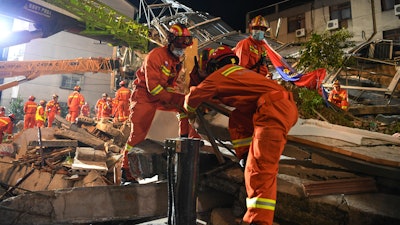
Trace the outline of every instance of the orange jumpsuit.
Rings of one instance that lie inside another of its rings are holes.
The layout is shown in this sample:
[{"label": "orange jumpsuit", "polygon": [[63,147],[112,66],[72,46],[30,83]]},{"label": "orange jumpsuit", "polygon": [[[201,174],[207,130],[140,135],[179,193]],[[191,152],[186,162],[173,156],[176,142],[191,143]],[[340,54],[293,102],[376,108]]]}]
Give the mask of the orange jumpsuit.
[{"label": "orange jumpsuit", "polygon": [[[181,64],[178,59],[170,53],[167,46],[155,48],[149,52],[144,61],[141,68],[136,73],[137,78],[134,82],[135,87],[131,96],[130,120],[132,124],[130,135],[125,147],[122,168],[129,171],[129,166],[127,154],[133,149],[133,147],[144,140],[150,128],[157,109],[162,110],[179,112],[178,108],[182,107],[184,99],[184,95],[179,93],[174,92],[174,88],[178,74],[181,68]],[[187,116],[180,116],[180,136],[192,137],[198,134],[193,129],[189,124]],[[128,172],[126,178],[132,178],[132,174]]]},{"label": "orange jumpsuit", "polygon": [[40,104],[37,108],[35,118],[36,123],[36,127],[45,127],[45,121],[46,117],[45,112],[45,107],[41,105]]},{"label": "orange jumpsuit", "polygon": [[118,103],[116,111],[115,117],[117,121],[122,122],[127,120],[129,116],[129,101],[131,94],[131,90],[123,86],[119,88],[115,94],[115,98]]},{"label": "orange jumpsuit", "polygon": [[[279,160],[287,139],[287,135],[290,129],[296,122],[298,118],[298,113],[297,108],[291,93],[287,91],[273,80],[267,79],[254,72],[237,65],[230,64],[223,67],[211,74],[201,83],[196,87],[191,87],[190,92],[186,97],[184,107],[188,112],[194,112],[197,107],[203,102],[215,98],[228,106],[235,107],[235,111],[230,115],[229,122],[229,130],[232,137],[236,139],[236,146],[244,146],[251,139],[245,171],[245,183],[248,197],[246,201],[247,211],[243,219],[247,223],[255,223],[259,225],[272,225],[275,207],[277,187],[276,178],[278,171]],[[243,149],[236,149],[239,157],[244,155]],[[254,127],[252,135],[250,134],[248,128]]]},{"label": "orange jumpsuit", "polygon": [[328,101],[331,102],[340,108],[346,111],[348,109],[347,92],[345,89],[341,89],[341,88],[338,90],[333,89],[329,94]]},{"label": "orange jumpsuit", "polygon": [[52,122],[53,124],[56,115],[60,115],[61,111],[61,107],[60,107],[59,103],[54,100],[50,100],[46,105],[46,110],[48,118],[48,127],[52,127]]},{"label": "orange jumpsuit", "polygon": [[30,100],[29,100],[24,104],[24,129],[32,128],[35,127],[36,123],[35,122],[35,117],[37,106],[37,105],[34,101]]},{"label": "orange jumpsuit", "polygon": [[82,105],[80,113],[82,113],[80,114],[86,117],[90,117],[90,108],[88,104],[83,104],[85,105]]},{"label": "orange jumpsuit", "polygon": [[7,116],[2,116],[4,117],[0,117],[0,143],[2,143],[3,139],[3,133],[12,134],[13,127],[13,123],[9,117]]},{"label": "orange jumpsuit", "polygon": [[106,102],[106,97],[103,97],[101,98],[97,101],[95,106],[96,112],[96,118],[99,119],[101,118],[101,114],[103,109],[103,107]]},{"label": "orange jumpsuit", "polygon": [[110,118],[110,117],[112,113],[112,103],[111,101],[107,102],[107,101],[103,104],[102,108],[100,118]]},{"label": "orange jumpsuit", "polygon": [[76,122],[76,118],[79,116],[81,107],[85,102],[84,96],[82,95],[77,91],[74,91],[69,95],[67,104],[69,109],[70,119],[69,121],[73,123]]},{"label": "orange jumpsuit", "polygon": [[[267,53],[266,49],[267,49],[265,41],[259,41],[254,39],[253,37],[249,36],[249,37],[238,42],[234,50],[235,54],[239,57],[239,65],[254,71],[265,76],[269,73],[268,68],[266,63]],[[263,56],[263,58],[260,62],[260,60]]]}]

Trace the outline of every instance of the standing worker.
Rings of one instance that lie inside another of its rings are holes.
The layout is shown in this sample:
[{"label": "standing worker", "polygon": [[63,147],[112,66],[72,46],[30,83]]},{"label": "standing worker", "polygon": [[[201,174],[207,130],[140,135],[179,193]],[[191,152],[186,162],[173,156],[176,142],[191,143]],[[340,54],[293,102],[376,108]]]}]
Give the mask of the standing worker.
[{"label": "standing worker", "polygon": [[346,90],[341,88],[340,83],[337,79],[333,84],[333,89],[329,94],[328,101],[331,102],[335,105],[342,109],[342,110],[347,111],[348,109],[348,97],[347,92]]},{"label": "standing worker", "polygon": [[89,102],[85,102],[82,106],[80,111],[80,115],[87,117],[90,117],[90,107],[88,103]]},{"label": "standing worker", "polygon": [[25,115],[24,116],[24,129],[33,128],[36,126],[35,117],[37,106],[38,105],[34,102],[36,98],[33,96],[29,96],[28,101],[24,104],[24,108],[23,110]]},{"label": "standing worker", "polygon": [[114,121],[117,122],[123,122],[127,120],[129,115],[129,106],[130,102],[129,102],[131,94],[131,90],[126,87],[127,86],[125,81],[122,81],[119,83],[120,87],[116,92],[115,95],[115,99],[118,103],[116,111],[114,117]]},{"label": "standing worker", "polygon": [[109,119],[111,117],[112,111],[112,99],[111,97],[107,97],[106,103],[102,105],[104,106],[103,107],[101,111],[100,119]]},{"label": "standing worker", "polygon": [[70,117],[69,116],[69,121],[72,123],[76,123],[76,120],[80,113],[80,110],[85,101],[84,95],[80,94],[81,89],[80,86],[75,86],[74,89],[74,91],[69,95],[67,104],[68,106]]},{"label": "standing worker", "polygon": [[[157,47],[150,51],[146,57],[141,67],[136,73],[137,77],[134,82],[135,87],[131,97],[130,120],[132,124],[131,131],[124,150],[124,156],[122,164],[122,170],[121,183],[131,181],[135,181],[140,175],[136,167],[130,168],[137,174],[132,174],[129,169],[128,154],[133,151],[133,147],[144,140],[150,128],[153,119],[157,109],[179,112],[184,100],[184,95],[175,91],[176,82],[183,63],[185,49],[192,44],[192,37],[185,25],[178,23],[171,26],[168,35],[168,45],[163,47]],[[183,137],[191,137],[195,132],[188,123],[187,117],[180,120],[180,135]]]},{"label": "standing worker", "polygon": [[4,106],[0,106],[0,117],[4,117],[5,115],[6,108]]},{"label": "standing worker", "polygon": [[59,96],[57,94],[53,94],[52,96],[52,100],[51,100],[46,104],[47,120],[48,120],[47,123],[48,123],[47,126],[51,128],[54,121],[56,115],[60,115],[61,111],[61,108],[58,101]]},{"label": "standing worker", "polygon": [[[248,153],[244,172],[247,195],[247,211],[243,218],[244,224],[265,225],[272,225],[274,216],[277,190],[277,178],[279,160],[287,139],[287,135],[290,129],[297,121],[298,115],[296,104],[293,99],[293,94],[271,79],[266,79],[255,72],[237,65],[238,58],[230,48],[222,46],[216,49],[207,63],[207,71],[208,77],[198,85],[190,88],[190,92],[186,96],[184,106],[191,118],[197,108],[201,103],[215,98],[228,106],[236,108],[229,117],[229,130],[238,159],[245,158]],[[246,144],[250,144],[249,148],[238,148]],[[243,151],[248,149],[248,152]]]},{"label": "standing worker", "polygon": [[102,109],[105,107],[103,107],[106,102],[107,97],[108,97],[107,93],[103,93],[101,98],[97,101],[95,106],[96,118],[99,120],[101,117]]},{"label": "standing worker", "polygon": [[46,109],[45,111],[46,101],[44,100],[40,100],[39,105],[37,107],[35,116],[36,126],[41,128],[45,127],[46,115]]},{"label": "standing worker", "polygon": [[267,47],[264,41],[264,34],[269,28],[265,19],[265,18],[259,15],[252,19],[249,28],[251,35],[245,39],[239,41],[234,49],[235,54],[239,57],[239,65],[263,75],[264,76],[268,76],[269,72],[267,65]]},{"label": "standing worker", "polygon": [[0,143],[4,142],[3,141],[4,135],[5,133],[7,135],[5,139],[5,140],[9,140],[12,139],[12,133],[14,125],[14,120],[15,122],[16,118],[14,114],[11,114],[7,116],[1,116],[0,119]]}]

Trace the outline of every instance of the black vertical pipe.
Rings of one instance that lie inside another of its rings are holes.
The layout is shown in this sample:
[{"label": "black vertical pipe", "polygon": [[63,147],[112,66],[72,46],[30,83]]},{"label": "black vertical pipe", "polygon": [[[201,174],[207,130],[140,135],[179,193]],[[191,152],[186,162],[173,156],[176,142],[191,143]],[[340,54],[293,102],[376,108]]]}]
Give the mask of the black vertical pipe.
[{"label": "black vertical pipe", "polygon": [[[199,172],[199,157],[200,139],[195,139],[182,138],[180,139],[170,139],[166,140],[166,145],[167,151],[175,151],[175,160],[170,158],[168,160],[168,176],[172,179],[168,179],[168,182],[173,182],[172,184],[168,183],[169,201],[169,205],[173,208],[168,210],[168,225],[196,225],[196,220],[197,216],[196,211],[197,191]],[[173,170],[175,174],[170,174]]]}]

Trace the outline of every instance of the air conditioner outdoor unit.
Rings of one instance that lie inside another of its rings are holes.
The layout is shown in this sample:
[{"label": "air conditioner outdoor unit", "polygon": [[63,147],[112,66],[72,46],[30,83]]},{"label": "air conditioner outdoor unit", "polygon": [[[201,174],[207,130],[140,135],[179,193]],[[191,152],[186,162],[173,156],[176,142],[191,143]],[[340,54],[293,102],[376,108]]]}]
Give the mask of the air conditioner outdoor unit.
[{"label": "air conditioner outdoor unit", "polygon": [[395,16],[400,16],[400,4],[396,4],[398,5],[394,5],[394,10]]},{"label": "air conditioner outdoor unit", "polygon": [[304,37],[305,35],[305,28],[300,28],[302,29],[297,29],[296,32],[296,37]]},{"label": "air conditioner outdoor unit", "polygon": [[327,26],[327,30],[331,30],[338,29],[339,27],[339,23],[338,19],[336,19],[328,21]]}]

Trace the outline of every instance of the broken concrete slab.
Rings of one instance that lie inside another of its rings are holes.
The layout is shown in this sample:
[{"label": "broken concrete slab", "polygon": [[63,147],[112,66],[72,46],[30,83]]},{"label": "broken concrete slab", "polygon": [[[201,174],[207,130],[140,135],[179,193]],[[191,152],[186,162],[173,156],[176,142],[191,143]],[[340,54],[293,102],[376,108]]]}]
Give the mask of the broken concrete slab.
[{"label": "broken concrete slab", "polygon": [[7,199],[0,203],[0,215],[1,221],[12,221],[17,224],[23,225],[34,224],[38,225],[47,224],[59,224],[90,223],[117,220],[134,220],[146,218],[163,217],[167,215],[168,204],[167,199],[168,196],[166,183],[152,183],[152,184],[125,186],[102,186],[79,188],[74,188],[51,191],[45,191],[26,194]]}]

